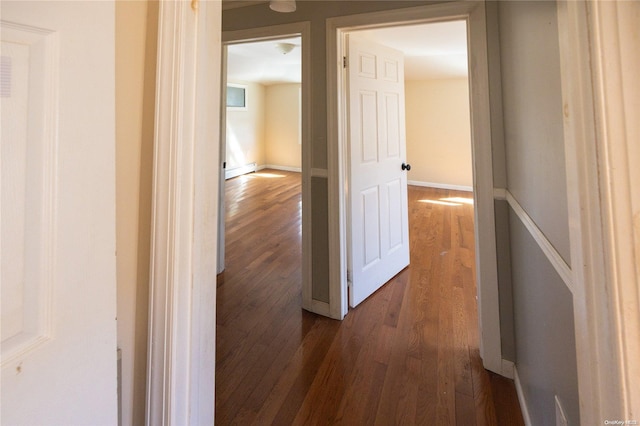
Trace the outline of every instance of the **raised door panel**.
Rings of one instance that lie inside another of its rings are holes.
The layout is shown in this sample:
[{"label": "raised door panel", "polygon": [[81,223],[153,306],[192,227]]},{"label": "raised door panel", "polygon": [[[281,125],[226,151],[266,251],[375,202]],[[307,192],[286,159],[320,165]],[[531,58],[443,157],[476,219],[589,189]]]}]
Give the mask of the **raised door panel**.
[{"label": "raised door panel", "polygon": [[363,253],[363,269],[367,269],[375,262],[380,260],[381,249],[380,245],[381,241],[380,236],[380,194],[377,186],[362,191],[362,216],[354,222],[362,224],[363,237],[362,240],[363,245],[362,249]]},{"label": "raised door panel", "polygon": [[2,64],[1,69],[2,134],[0,191],[2,335],[1,363],[2,367],[1,424],[76,424],[117,425],[115,233],[115,141],[114,4],[109,2],[43,2],[3,1],[1,5]]},{"label": "raised door panel", "polygon": [[386,134],[386,143],[387,147],[386,158],[398,159],[403,151],[402,146],[403,143],[401,127],[405,124],[401,122],[401,116],[400,95],[397,93],[384,93],[384,111]]},{"label": "raised door panel", "polygon": [[371,125],[371,123],[377,123],[378,119],[377,115],[378,111],[377,105],[378,101],[377,93],[374,91],[366,91],[364,90],[359,93],[358,102],[359,100],[359,115],[357,125],[360,131],[360,137],[358,142],[361,147],[361,163],[365,164],[367,163],[378,162],[379,140],[376,127]]}]

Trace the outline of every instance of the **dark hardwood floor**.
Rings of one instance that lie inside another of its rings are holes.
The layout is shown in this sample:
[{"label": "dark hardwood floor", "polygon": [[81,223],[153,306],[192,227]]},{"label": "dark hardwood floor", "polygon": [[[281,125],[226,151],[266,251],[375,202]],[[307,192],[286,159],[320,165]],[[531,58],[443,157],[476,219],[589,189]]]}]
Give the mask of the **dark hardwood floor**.
[{"label": "dark hardwood floor", "polygon": [[226,184],[226,269],[218,284],[217,319],[216,424],[299,425],[523,425],[513,382],[484,370],[479,356],[474,258],[473,205],[457,202],[452,205],[436,204],[449,197],[470,198],[468,193],[409,187],[411,265],[339,322],[301,310],[301,203],[299,174],[269,170],[232,179]]}]

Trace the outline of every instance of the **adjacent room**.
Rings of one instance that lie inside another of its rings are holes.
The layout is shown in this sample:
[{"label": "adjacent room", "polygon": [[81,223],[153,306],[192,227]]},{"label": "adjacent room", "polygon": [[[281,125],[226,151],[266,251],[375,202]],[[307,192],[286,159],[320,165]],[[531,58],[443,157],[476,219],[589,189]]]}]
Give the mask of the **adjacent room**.
[{"label": "adjacent room", "polygon": [[301,58],[300,37],[234,44],[227,46],[227,97],[226,120],[226,179],[267,168],[297,172],[301,172]]}]

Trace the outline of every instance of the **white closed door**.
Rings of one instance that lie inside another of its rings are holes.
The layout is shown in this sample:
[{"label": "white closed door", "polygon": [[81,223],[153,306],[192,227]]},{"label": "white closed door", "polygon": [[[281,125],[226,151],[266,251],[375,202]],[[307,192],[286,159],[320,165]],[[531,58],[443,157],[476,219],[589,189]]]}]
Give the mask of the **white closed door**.
[{"label": "white closed door", "polygon": [[403,56],[401,52],[361,39],[350,33],[348,41],[348,95],[350,163],[349,188],[350,210],[349,221],[350,229],[349,260],[350,280],[349,303],[353,308],[378,289],[409,264],[408,214],[407,209],[407,177],[403,165],[406,161],[404,86],[404,71]]},{"label": "white closed door", "polygon": [[110,2],[6,1],[1,2],[1,147],[0,212],[1,234],[0,259],[1,299],[1,425],[116,425],[117,419],[116,289],[115,266],[115,143],[114,4]]}]

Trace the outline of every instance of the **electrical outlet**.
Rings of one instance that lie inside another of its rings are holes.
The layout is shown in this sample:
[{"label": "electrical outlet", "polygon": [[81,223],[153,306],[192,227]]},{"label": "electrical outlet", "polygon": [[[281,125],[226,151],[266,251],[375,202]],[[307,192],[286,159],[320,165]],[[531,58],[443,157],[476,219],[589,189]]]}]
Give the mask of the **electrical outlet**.
[{"label": "electrical outlet", "polygon": [[568,426],[568,422],[565,414],[557,395],[555,396],[556,420],[556,426]]}]

